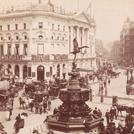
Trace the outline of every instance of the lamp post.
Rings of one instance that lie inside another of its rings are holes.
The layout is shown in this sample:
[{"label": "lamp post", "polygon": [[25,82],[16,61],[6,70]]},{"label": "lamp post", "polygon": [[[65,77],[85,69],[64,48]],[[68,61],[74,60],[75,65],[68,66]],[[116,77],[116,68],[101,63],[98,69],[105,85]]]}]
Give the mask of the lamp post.
[{"label": "lamp post", "polygon": [[129,68],[127,66],[127,73],[126,71],[127,79],[127,84],[129,81]]},{"label": "lamp post", "polygon": [[107,74],[106,73],[103,77],[105,78],[103,78],[105,91],[105,96],[107,96]]},{"label": "lamp post", "polygon": [[133,68],[131,66],[129,70],[130,70],[130,82],[133,82]]},{"label": "lamp post", "polygon": [[101,84],[100,89],[100,102],[103,103],[104,101],[103,91],[104,89],[103,84]]},{"label": "lamp post", "polygon": [[104,100],[103,91],[104,90],[102,77],[101,77],[99,81],[99,90],[100,100],[101,104]]}]

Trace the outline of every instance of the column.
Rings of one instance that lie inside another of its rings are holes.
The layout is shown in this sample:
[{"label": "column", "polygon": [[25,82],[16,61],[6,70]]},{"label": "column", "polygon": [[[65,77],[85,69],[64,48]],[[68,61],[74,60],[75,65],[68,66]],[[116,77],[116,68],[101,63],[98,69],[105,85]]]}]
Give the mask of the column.
[{"label": "column", "polygon": [[[85,40],[84,42],[85,37],[84,34],[84,30],[82,26],[81,31],[81,46],[84,46],[85,44]],[[83,54],[85,50],[85,48],[81,50],[82,55]]]},{"label": "column", "polygon": [[15,44],[13,42],[11,45],[11,54],[14,55],[15,54],[14,50],[15,52]]},{"label": "column", "polygon": [[7,43],[4,43],[4,55],[7,55]]},{"label": "column", "polygon": [[23,79],[23,65],[19,65],[19,78],[21,82]]},{"label": "column", "polygon": [[14,76],[15,74],[15,66],[16,65],[12,64],[12,72]]},{"label": "column", "polygon": [[87,46],[91,45],[90,44],[89,39],[89,27],[87,30]]},{"label": "column", "polygon": [[21,43],[19,45],[19,55],[23,55],[23,49],[24,45],[25,44]]},{"label": "column", "polygon": [[70,45],[70,52],[74,51],[73,50],[73,38],[74,40],[73,32],[74,28],[73,30],[73,26],[70,26],[71,31],[70,35],[71,33]]},{"label": "column", "polygon": [[77,41],[79,46],[80,46],[80,34],[79,36],[80,30],[78,26],[77,29],[77,34],[76,32],[77,37]]}]

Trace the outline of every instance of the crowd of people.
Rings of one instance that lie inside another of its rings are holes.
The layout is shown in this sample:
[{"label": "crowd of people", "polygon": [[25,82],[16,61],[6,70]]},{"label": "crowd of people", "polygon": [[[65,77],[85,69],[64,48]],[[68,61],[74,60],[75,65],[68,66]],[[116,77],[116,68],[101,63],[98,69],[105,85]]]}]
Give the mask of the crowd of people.
[{"label": "crowd of people", "polygon": [[[62,80],[55,78],[56,82],[50,81],[47,88],[48,88],[48,92],[50,90],[50,87],[52,88],[54,82],[56,84],[54,89],[56,90],[52,90],[46,95],[42,95],[43,93],[38,90],[33,92],[35,93],[31,95],[30,96],[29,92],[25,92],[26,90],[26,84],[24,84],[22,90],[19,91],[18,95],[17,95],[20,106],[20,109],[30,111],[36,114],[49,113],[47,112],[51,110],[51,99],[54,97],[50,96],[53,95],[57,94],[56,92],[59,91],[56,86],[62,81],[63,83],[62,82],[61,86],[66,86],[67,84],[67,80]],[[95,108],[92,112],[96,115],[100,117],[105,117],[106,119],[106,126],[102,124],[101,125],[101,134],[133,134],[134,132],[134,128],[132,122],[132,115],[129,114],[124,121],[123,117],[118,124],[118,126],[116,126],[116,124],[114,121],[118,119],[118,111],[116,106],[113,106],[110,108],[111,109],[106,111],[105,116],[101,111],[101,110],[96,107]],[[107,84],[110,85],[112,76],[112,73],[109,71],[112,71],[112,67],[109,65],[104,65],[102,69],[98,70],[98,71],[84,77],[81,77],[79,78],[80,86],[83,87],[89,88],[90,92],[90,102],[92,99],[92,89],[87,86],[89,82],[89,80],[94,82],[95,80],[96,79],[101,81],[103,74],[107,73],[107,81],[103,81],[103,88],[106,88]],[[24,128],[25,120],[25,118],[24,117],[28,115],[24,114],[18,114],[15,120],[16,120],[14,126],[15,133],[19,133],[19,130],[23,128]],[[8,119],[10,122],[12,114],[14,106],[14,100],[16,96],[12,94],[8,99],[7,103],[6,103]],[[38,130],[34,129],[33,134],[39,134]],[[50,131],[49,129],[48,134],[54,134],[54,133],[51,129]],[[0,130],[3,129],[2,126]],[[53,93],[51,92],[53,91],[55,92]],[[50,95],[49,93],[51,93],[52,94]],[[11,87],[14,88],[14,86]]]}]

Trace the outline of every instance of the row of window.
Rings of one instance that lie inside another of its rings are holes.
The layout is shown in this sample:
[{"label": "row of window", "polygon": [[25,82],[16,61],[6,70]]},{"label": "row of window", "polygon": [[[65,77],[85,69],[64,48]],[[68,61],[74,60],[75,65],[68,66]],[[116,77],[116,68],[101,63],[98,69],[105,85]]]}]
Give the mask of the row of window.
[{"label": "row of window", "polygon": [[64,42],[65,38],[66,37],[62,37],[62,38],[59,36],[56,37],[58,38],[54,38],[54,36],[51,36],[51,40],[56,40],[54,39],[59,40],[63,40]]},{"label": "row of window", "polygon": [[[23,25],[23,29],[27,29],[27,24],[25,22]],[[18,30],[19,28],[18,24],[15,24],[14,28],[16,29],[14,30]],[[11,27],[8,23],[7,28],[7,30],[11,30]],[[0,26],[0,30],[3,30],[3,28],[1,24]]]},{"label": "row of window", "polygon": [[[14,53],[15,55],[19,55],[20,53],[19,52],[19,48],[20,50],[19,44],[15,44]],[[12,55],[12,49],[11,44],[8,44],[7,49],[7,55],[10,55],[8,56]],[[27,55],[28,54],[27,51],[28,47],[27,44],[24,44],[23,47],[23,55]],[[0,55],[4,55],[4,45],[0,45]]]},{"label": "row of window", "polygon": [[[23,36],[24,40],[27,40],[28,39],[27,35],[25,35]],[[15,40],[19,40],[20,39],[18,35],[16,35],[15,38]],[[7,36],[7,40],[11,41],[10,40],[12,39],[11,36]],[[2,42],[4,40],[3,36],[1,36],[0,39]]]},{"label": "row of window", "polygon": [[[53,24],[52,23],[51,28],[52,30],[65,31],[65,26],[63,26],[57,25],[57,26]],[[38,28],[41,29],[45,28],[44,27],[44,26],[43,22],[39,22],[38,24]]]}]

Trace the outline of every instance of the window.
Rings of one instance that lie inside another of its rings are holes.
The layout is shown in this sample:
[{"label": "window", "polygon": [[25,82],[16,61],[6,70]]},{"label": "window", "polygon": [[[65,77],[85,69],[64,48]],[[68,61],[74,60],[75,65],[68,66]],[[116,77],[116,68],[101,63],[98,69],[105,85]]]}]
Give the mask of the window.
[{"label": "window", "polygon": [[43,27],[43,22],[39,22],[39,29],[42,29]]},{"label": "window", "polygon": [[4,55],[4,49],[3,45],[0,45],[0,54],[1,56]]},{"label": "window", "polygon": [[62,41],[63,40],[66,38],[62,37]]},{"label": "window", "polygon": [[12,37],[8,36],[8,40],[11,40],[11,38]]},{"label": "window", "polygon": [[24,29],[28,28],[26,27],[26,23],[24,23]]},{"label": "window", "polygon": [[31,67],[28,67],[28,77],[31,77]]},{"label": "window", "polygon": [[55,37],[51,36],[51,40],[55,39],[53,38]]},{"label": "window", "polygon": [[7,29],[10,30],[10,25],[9,26],[8,24]]},{"label": "window", "polygon": [[58,25],[58,32],[60,29],[60,25]]},{"label": "window", "polygon": [[18,30],[18,24],[15,24],[15,29]]},{"label": "window", "polygon": [[1,40],[3,40],[3,37],[1,37]]},{"label": "window", "polygon": [[52,24],[52,30],[54,30],[54,24]]},{"label": "window", "polygon": [[65,26],[63,26],[63,31],[65,31]]},{"label": "window", "polygon": [[59,36],[58,35],[57,40],[59,40]]},{"label": "window", "polygon": [[25,55],[27,55],[27,44],[24,44],[23,53]]},{"label": "window", "polygon": [[20,39],[18,38],[20,37],[16,36],[16,40]]},{"label": "window", "polygon": [[10,56],[11,54],[11,44],[8,44],[7,55]]},{"label": "window", "polygon": [[38,36],[40,40],[43,39],[43,35],[40,35]]},{"label": "window", "polygon": [[0,30],[2,30],[2,26],[0,24]]},{"label": "window", "polygon": [[24,39],[27,40],[27,36],[25,34]]},{"label": "window", "polygon": [[50,67],[50,76],[52,76],[53,72],[52,68],[53,69],[54,68]]},{"label": "window", "polygon": [[43,43],[39,43],[37,46],[37,54],[44,54],[44,44]]},{"label": "window", "polygon": [[19,44],[16,44],[15,47],[15,54],[18,55],[19,55]]}]

